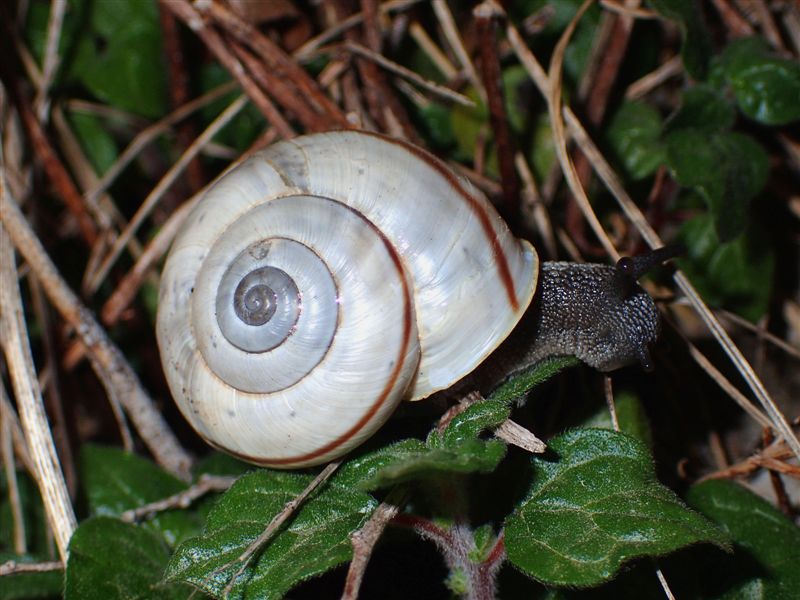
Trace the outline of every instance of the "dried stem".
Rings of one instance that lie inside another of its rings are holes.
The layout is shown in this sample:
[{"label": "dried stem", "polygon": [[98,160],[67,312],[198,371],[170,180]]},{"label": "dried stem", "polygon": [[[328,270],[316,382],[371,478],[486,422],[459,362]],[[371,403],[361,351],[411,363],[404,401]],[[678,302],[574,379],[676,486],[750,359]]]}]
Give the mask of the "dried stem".
[{"label": "dried stem", "polygon": [[100,378],[109,393],[122,403],[136,428],[160,465],[181,477],[188,477],[191,460],[188,454],[180,445],[159,411],[120,351],[62,278],[17,205],[3,185],[3,192],[0,198],[0,218],[16,248],[25,259],[41,283],[48,298],[64,319],[73,326],[87,348]]},{"label": "dried stem", "polygon": [[0,403],[0,453],[3,461],[5,478],[8,491],[8,501],[11,513],[13,528],[13,546],[15,554],[20,555],[27,553],[27,537],[17,476],[17,471],[14,459],[13,440],[12,430],[14,418],[14,414],[4,386],[0,382],[0,395],[3,399]]},{"label": "dried stem", "polygon": [[[48,423],[31,353],[18,282],[13,249],[5,229],[11,226],[4,218],[0,228],[0,335],[24,431],[35,469],[35,475],[50,526],[53,532],[61,559],[67,561],[69,540],[76,527],[76,521]],[[0,184],[0,202],[4,208],[8,201],[4,179]]]},{"label": "dried stem", "polygon": [[473,10],[476,21],[481,50],[480,61],[482,80],[486,90],[489,112],[489,116],[499,163],[500,179],[503,191],[503,210],[510,218],[517,218],[519,214],[519,203],[520,185],[515,166],[515,145],[512,140],[501,82],[501,72],[496,35],[496,19],[504,17],[504,13],[494,0],[485,0]]},{"label": "dried stem", "polygon": [[353,555],[346,578],[341,600],[356,600],[368,564],[376,544],[388,524],[396,517],[405,501],[405,493],[396,488],[390,492],[385,501],[381,503],[364,526],[351,535],[351,540],[353,547]]},{"label": "dried stem", "polygon": [[120,519],[127,522],[137,522],[163,511],[174,509],[186,509],[196,500],[209,493],[226,491],[236,481],[237,477],[219,476],[212,476],[204,473],[197,482],[185,490],[163,499],[124,512],[120,515]]}]

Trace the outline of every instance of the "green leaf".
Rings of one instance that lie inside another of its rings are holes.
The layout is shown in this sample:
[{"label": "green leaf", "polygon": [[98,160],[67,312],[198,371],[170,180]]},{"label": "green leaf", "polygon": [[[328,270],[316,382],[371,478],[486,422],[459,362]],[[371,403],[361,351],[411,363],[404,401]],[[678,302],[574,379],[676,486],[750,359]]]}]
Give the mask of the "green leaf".
[{"label": "green leaf", "polygon": [[695,129],[685,129],[672,132],[665,138],[668,162],[676,180],[682,185],[694,188],[705,200],[714,219],[715,228],[721,241],[729,241],[742,233],[747,223],[747,211],[750,200],[758,194],[766,183],[769,167],[768,158],[763,148],[750,137],[734,132],[726,132],[711,134]]},{"label": "green leaf", "polygon": [[488,400],[494,400],[507,403],[519,400],[534,388],[553,376],[560,371],[570,367],[578,365],[580,361],[573,357],[555,357],[541,361],[514,374],[498,387],[488,396]]},{"label": "green leaf", "polygon": [[442,447],[439,436],[434,432],[430,438],[430,444],[426,445],[418,440],[408,439],[350,460],[341,468],[336,480],[343,484],[350,485],[366,490],[374,490],[438,475],[458,473],[491,472],[505,455],[506,447],[504,443],[497,440],[489,440],[469,439],[448,448]]},{"label": "green leaf", "polygon": [[118,0],[114,2],[90,2],[89,31],[84,31],[80,39],[71,74],[76,77],[98,98],[116,107],[148,117],[155,117],[164,113],[166,93],[161,37],[156,5],[153,0]]},{"label": "green leaf", "polygon": [[448,473],[492,472],[505,455],[506,447],[504,443],[496,439],[484,440],[479,437],[487,430],[495,428],[508,418],[510,412],[509,401],[517,397],[520,389],[528,389],[537,382],[542,381],[558,370],[559,361],[548,361],[538,365],[519,377],[513,394],[474,403],[453,417],[442,431],[435,429],[430,433],[425,443],[412,439],[407,439],[372,452],[351,458],[338,472],[336,480],[344,485],[355,486],[367,490],[383,488],[405,482]]},{"label": "green leaf", "polygon": [[441,446],[447,448],[456,448],[463,443],[477,438],[484,431],[498,426],[508,418],[510,411],[508,403],[498,400],[483,400],[473,404],[452,418],[441,434]]},{"label": "green leaf", "polygon": [[730,242],[721,243],[717,237],[711,217],[707,215],[699,215],[683,224],[679,236],[688,249],[687,255],[678,259],[678,264],[698,289],[705,301],[714,306],[726,308],[754,322],[764,315],[768,307],[776,261],[774,251],[770,246],[767,235],[752,224],[743,235]]},{"label": "green leaf", "polygon": [[[22,573],[2,577],[0,588],[0,600],[30,600],[62,597],[64,573],[60,570],[55,571]],[[0,564],[12,560],[19,564],[40,562],[45,559],[28,555],[18,555],[6,552],[0,552]]]},{"label": "green leaf", "polygon": [[[377,502],[369,495],[330,481],[306,502],[252,561],[235,583],[227,599],[250,598],[269,599],[280,598],[299,582],[323,573],[350,559],[352,552],[349,535],[361,527],[377,506]],[[219,599],[229,581],[239,568],[238,558],[288,502],[298,496],[312,480],[311,476],[282,472],[261,470],[243,476],[221,498],[209,515],[204,533],[181,544],[169,564],[165,579],[172,581],[185,581]]]},{"label": "green leaf", "polygon": [[[800,598],[800,529],[769,503],[738,484],[722,480],[711,480],[693,486],[688,492],[687,500],[690,505],[717,523],[734,540],[734,553],[724,557],[720,564],[715,564],[716,568],[704,570],[703,576],[719,585],[734,584],[726,591],[725,598],[761,598],[772,600]],[[761,572],[743,581],[738,576],[747,569],[743,561],[754,560],[759,564]]]},{"label": "green leaf", "polygon": [[66,571],[65,599],[69,600],[160,599],[187,599],[192,591],[181,585],[164,585],[159,583],[169,556],[169,549],[160,537],[144,528],[129,524],[107,517],[96,517],[84,521],[72,536],[70,543],[70,554]]},{"label": "green leaf", "polygon": [[702,80],[706,78],[712,49],[709,34],[705,26],[699,4],[694,0],[649,0],[655,10],[665,17],[678,23],[683,36],[681,51],[682,61],[687,72],[696,79]]},{"label": "green leaf", "polygon": [[104,122],[95,115],[73,111],[69,115],[69,120],[83,150],[97,173],[104,173],[111,166],[118,156],[117,145],[105,126]]},{"label": "green leaf", "polygon": [[629,176],[634,179],[641,179],[653,173],[665,160],[665,152],[660,140],[662,125],[661,116],[655,108],[645,102],[633,101],[622,104],[610,121],[606,134],[609,145]]},{"label": "green leaf", "polygon": [[682,129],[692,129],[709,134],[728,130],[733,126],[736,115],[733,105],[729,101],[710,85],[701,84],[688,89],[683,93],[681,106],[669,118],[665,127],[666,131],[670,132]]},{"label": "green leaf", "polygon": [[800,119],[800,63],[773,55],[767,42],[759,38],[746,38],[731,43],[720,56],[718,66],[722,77],[733,89],[737,103],[744,114],[753,119],[768,125],[782,125]]},{"label": "green leaf", "polygon": [[[92,515],[119,516],[124,512],[173,495],[186,489],[186,484],[142,457],[114,448],[88,445],[84,447],[81,457],[83,478]],[[160,533],[171,547],[198,530],[199,524],[188,511],[172,510],[159,513],[147,521],[144,526]]]},{"label": "green leaf", "polygon": [[624,434],[600,429],[576,429],[549,441],[549,448],[558,458],[534,456],[535,477],[529,496],[506,521],[506,547],[509,560],[530,576],[546,584],[584,587],[596,585],[613,577],[623,563],[639,557],[664,555],[682,547],[700,542],[726,543],[727,537],[703,517],[686,508],[675,494],[656,480],[652,460],[646,447],[640,442]]}]

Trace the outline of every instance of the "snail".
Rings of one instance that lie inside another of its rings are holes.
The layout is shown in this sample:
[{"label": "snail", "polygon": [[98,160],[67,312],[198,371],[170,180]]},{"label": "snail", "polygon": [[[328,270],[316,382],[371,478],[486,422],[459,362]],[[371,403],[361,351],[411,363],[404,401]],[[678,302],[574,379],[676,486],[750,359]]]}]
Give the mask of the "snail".
[{"label": "snail", "polygon": [[525,314],[526,362],[552,355],[572,355],[605,372],[638,360],[649,366],[647,346],[657,338],[659,321],[654,301],[635,281],[645,268],[664,259],[658,251],[611,266],[540,261],[530,242],[515,238],[485,196],[435,157],[408,143],[369,132],[341,131],[304,136],[278,143],[258,153],[224,175],[193,209],[170,251],[162,274],[157,321],[158,345],[169,388],[183,415],[207,442],[246,461],[275,468],[311,467],[343,455],[367,439],[386,421],[400,401],[420,399],[447,388],[472,372],[508,337]]}]

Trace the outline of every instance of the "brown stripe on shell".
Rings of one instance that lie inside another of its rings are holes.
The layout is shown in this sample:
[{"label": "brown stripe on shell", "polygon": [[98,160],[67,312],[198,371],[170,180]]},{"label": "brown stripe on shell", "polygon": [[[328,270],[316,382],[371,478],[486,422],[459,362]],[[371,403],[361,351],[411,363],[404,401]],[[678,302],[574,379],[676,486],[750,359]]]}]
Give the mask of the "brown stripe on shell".
[{"label": "brown stripe on shell", "polygon": [[439,158],[424,150],[405,141],[388,137],[371,131],[359,131],[358,133],[371,136],[403,148],[415,155],[415,156],[435,169],[447,180],[450,185],[466,202],[478,219],[484,233],[491,246],[496,265],[511,308],[516,312],[519,310],[519,302],[509,264],[506,256],[492,226],[492,220],[482,203],[465,189],[457,176]]},{"label": "brown stripe on shell", "polygon": [[[305,463],[313,462],[317,459],[331,453],[335,454],[335,450],[349,441],[372,419],[389,397],[402,371],[411,338],[413,319],[413,304],[411,292],[401,258],[390,242],[376,226],[352,208],[342,204],[357,214],[373,229],[383,242],[388,251],[402,282],[404,295],[403,334],[401,346],[392,372],[386,384],[376,400],[365,414],[349,429],[339,437],[318,449],[302,455],[276,459],[271,459],[249,455],[233,451],[227,448],[221,448],[226,452],[241,460],[263,466],[280,466],[291,465],[296,463],[301,466]],[[212,441],[206,440],[213,446],[218,447]]]}]

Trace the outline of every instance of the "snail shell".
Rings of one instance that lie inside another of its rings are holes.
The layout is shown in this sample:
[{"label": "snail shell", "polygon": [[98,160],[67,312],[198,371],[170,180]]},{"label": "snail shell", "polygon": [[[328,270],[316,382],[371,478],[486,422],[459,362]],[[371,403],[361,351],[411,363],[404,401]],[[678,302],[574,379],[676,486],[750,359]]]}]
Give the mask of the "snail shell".
[{"label": "snail shell", "polygon": [[168,255],[162,278],[157,325],[159,347],[170,390],[184,416],[206,441],[247,461],[277,468],[308,466],[331,460],[358,445],[384,423],[401,399],[420,399],[449,386],[475,369],[510,333],[529,304],[536,288],[538,257],[528,242],[516,239],[482,194],[428,153],[406,143],[370,133],[349,131],[310,135],[277,144],[257,154],[221,178],[194,209]]}]

